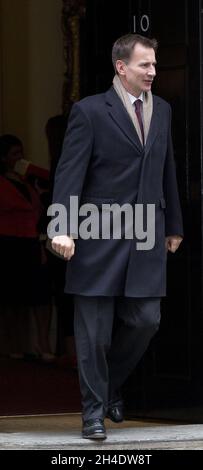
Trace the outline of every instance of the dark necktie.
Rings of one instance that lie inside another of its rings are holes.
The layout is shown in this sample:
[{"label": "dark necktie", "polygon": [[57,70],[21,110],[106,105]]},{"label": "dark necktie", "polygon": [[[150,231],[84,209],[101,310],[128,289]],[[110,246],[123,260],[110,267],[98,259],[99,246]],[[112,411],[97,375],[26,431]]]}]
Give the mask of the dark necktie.
[{"label": "dark necktie", "polygon": [[141,107],[142,109],[142,101],[139,99],[138,99],[134,102],[135,108],[135,110],[139,124],[141,132],[142,138],[142,142],[144,146],[144,130],[142,116]]}]

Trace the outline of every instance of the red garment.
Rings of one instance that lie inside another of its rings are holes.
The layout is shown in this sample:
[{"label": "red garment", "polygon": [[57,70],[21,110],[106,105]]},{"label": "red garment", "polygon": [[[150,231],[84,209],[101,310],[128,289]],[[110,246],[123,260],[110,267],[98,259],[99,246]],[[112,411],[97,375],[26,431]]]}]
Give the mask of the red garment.
[{"label": "red garment", "polygon": [[50,172],[46,169],[33,164],[33,163],[29,161],[22,158],[21,158],[16,161],[16,162],[13,170],[18,174],[25,179],[29,177],[29,176],[33,176],[44,180],[47,181],[49,180],[49,176]]},{"label": "red garment", "polygon": [[25,177],[28,177],[29,175],[33,175],[37,177],[45,180],[46,181],[50,180],[49,179],[50,171],[46,169],[35,165],[31,163],[29,163],[29,165],[25,174]]},{"label": "red garment", "polygon": [[31,201],[27,200],[23,195],[6,177],[0,176],[0,235],[9,236],[34,238],[38,236],[37,226],[42,210],[38,194],[35,191],[30,184],[24,182],[29,193]]}]

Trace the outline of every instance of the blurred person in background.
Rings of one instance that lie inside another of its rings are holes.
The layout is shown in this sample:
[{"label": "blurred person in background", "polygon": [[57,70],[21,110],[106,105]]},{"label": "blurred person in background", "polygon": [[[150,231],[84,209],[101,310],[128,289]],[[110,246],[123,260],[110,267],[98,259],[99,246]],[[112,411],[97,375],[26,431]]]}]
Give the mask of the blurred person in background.
[{"label": "blurred person in background", "polygon": [[39,188],[28,180],[32,177],[48,179],[48,171],[38,167],[27,161],[24,157],[23,145],[20,139],[13,135],[7,134],[0,137],[0,248],[1,264],[0,273],[1,291],[0,302],[8,343],[8,354],[13,358],[24,358],[26,353],[30,352],[30,328],[29,315],[31,310],[34,314],[37,328],[37,349],[42,359],[47,360],[52,359],[53,355],[50,348],[49,339],[49,330],[51,318],[51,312],[49,298],[49,289],[47,276],[43,276],[42,269],[44,261],[42,245],[39,236],[39,224],[43,211],[43,205],[41,201]]}]

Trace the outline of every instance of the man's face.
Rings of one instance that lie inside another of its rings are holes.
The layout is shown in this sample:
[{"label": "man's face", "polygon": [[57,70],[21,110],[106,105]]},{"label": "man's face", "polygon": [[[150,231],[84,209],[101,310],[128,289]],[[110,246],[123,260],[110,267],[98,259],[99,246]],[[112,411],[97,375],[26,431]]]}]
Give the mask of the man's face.
[{"label": "man's face", "polygon": [[123,84],[127,91],[137,97],[143,92],[147,92],[151,90],[151,86],[154,78],[156,74],[155,68],[156,62],[154,49],[145,47],[139,43],[135,45],[135,46],[131,57],[127,65],[122,60],[118,60],[116,64],[120,79],[121,79]]}]

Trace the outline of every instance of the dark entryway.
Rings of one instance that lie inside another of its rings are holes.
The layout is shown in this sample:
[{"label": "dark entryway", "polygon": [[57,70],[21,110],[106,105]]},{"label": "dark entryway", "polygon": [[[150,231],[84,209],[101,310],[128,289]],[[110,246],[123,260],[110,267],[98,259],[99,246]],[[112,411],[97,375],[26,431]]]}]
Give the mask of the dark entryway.
[{"label": "dark entryway", "polygon": [[157,38],[159,43],[157,75],[153,91],[171,103],[173,114],[173,137],[178,180],[184,218],[185,238],[183,245],[177,254],[168,256],[168,297],[162,301],[162,322],[160,330],[135,373],[126,384],[125,391],[129,416],[137,415],[187,419],[191,418],[191,408],[198,408],[198,418],[200,422],[203,417],[203,402],[202,398],[203,380],[202,364],[203,350],[202,281],[202,236],[201,183],[202,147],[201,131],[202,127],[202,112],[200,107],[202,92],[201,67],[202,33],[201,19],[203,6],[200,1],[185,0],[165,2],[158,0],[126,0],[119,3],[115,1],[107,2],[103,0],[87,0],[86,22],[83,26],[82,57],[83,79],[81,86],[81,96],[105,91],[112,83],[111,47],[116,38],[129,32],[133,32]]},{"label": "dark entryway", "polygon": [[[171,103],[173,114],[173,137],[178,180],[184,218],[185,238],[183,245],[175,256],[169,254],[168,263],[168,294],[162,305],[162,321],[160,330],[136,371],[130,378],[124,388],[128,416],[132,418],[137,416],[187,420],[203,422],[203,373],[202,369],[203,351],[202,278],[202,139],[202,75],[203,49],[202,44],[203,12],[203,0],[173,0],[166,2],[159,0],[123,0],[119,2],[115,0],[86,0],[86,13],[81,20],[81,53],[80,57],[81,97],[104,91],[111,85],[113,72],[111,62],[111,47],[116,38],[130,31],[158,38],[159,43],[157,77],[153,91]],[[67,373],[67,369],[59,370],[55,367],[43,366],[38,364],[2,363],[1,384],[3,414],[16,413],[38,413],[70,411],[80,410],[80,401],[77,374]],[[9,400],[13,402],[14,407],[9,409]],[[73,401],[69,401],[68,392],[72,394]],[[56,399],[54,409],[53,404],[54,394]],[[37,396],[42,400],[37,402]]]}]

